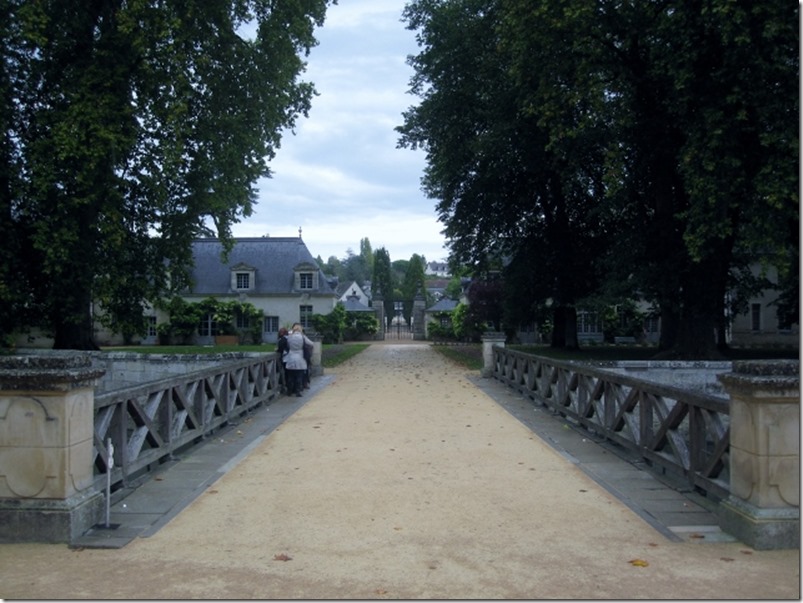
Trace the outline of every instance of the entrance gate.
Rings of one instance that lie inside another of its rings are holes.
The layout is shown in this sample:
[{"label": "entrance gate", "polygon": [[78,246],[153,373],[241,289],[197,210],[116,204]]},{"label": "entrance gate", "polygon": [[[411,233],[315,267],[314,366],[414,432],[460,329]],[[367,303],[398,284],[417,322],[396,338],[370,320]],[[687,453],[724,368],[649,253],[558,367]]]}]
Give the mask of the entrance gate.
[{"label": "entrance gate", "polygon": [[405,320],[403,310],[405,301],[393,301],[393,313],[389,327],[385,319],[384,306],[380,296],[374,297],[374,307],[378,309],[378,317],[382,331],[378,337],[387,341],[392,340],[423,340],[425,336],[424,329],[424,316],[425,302],[422,295],[418,295],[415,299],[406,301],[412,304],[412,315],[409,323]]}]

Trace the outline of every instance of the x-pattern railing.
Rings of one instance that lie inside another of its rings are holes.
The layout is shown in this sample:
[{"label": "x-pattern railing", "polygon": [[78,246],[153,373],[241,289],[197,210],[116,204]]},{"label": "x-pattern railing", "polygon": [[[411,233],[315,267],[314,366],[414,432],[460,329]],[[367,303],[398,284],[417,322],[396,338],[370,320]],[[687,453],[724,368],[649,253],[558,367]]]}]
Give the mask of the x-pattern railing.
[{"label": "x-pattern railing", "polygon": [[271,401],[280,393],[275,355],[263,355],[223,364],[219,366],[106,393],[95,397],[94,438],[94,462],[96,486],[105,483],[108,463],[107,442],[111,438],[114,454],[111,483],[126,485],[129,477],[171,457],[176,450],[200,441],[210,433],[261,404]]},{"label": "x-pattern railing", "polygon": [[650,464],[685,478],[691,487],[725,499],[729,493],[729,401],[709,395],[645,381],[609,372],[575,362],[553,360],[494,345],[493,376],[524,395],[581,425],[590,431],[636,452]]}]

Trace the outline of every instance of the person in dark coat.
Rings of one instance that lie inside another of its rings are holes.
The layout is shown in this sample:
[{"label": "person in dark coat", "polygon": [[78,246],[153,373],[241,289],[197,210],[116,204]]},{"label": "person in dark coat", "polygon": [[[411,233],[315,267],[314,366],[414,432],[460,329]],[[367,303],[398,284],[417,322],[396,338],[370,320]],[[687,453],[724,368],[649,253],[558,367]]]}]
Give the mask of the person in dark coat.
[{"label": "person in dark coat", "polygon": [[289,350],[287,338],[288,331],[285,327],[281,327],[278,332],[277,348],[276,351],[280,361],[279,367],[280,375],[281,393],[287,394],[289,392],[288,383],[288,375],[286,367],[286,357]]}]

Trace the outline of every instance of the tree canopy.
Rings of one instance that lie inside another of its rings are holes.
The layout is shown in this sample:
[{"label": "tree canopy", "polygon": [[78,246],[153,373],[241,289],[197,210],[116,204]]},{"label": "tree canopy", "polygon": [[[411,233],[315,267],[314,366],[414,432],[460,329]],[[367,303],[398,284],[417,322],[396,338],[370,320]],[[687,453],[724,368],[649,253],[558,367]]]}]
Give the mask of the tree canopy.
[{"label": "tree canopy", "polygon": [[781,0],[754,3],[747,0],[668,0],[661,2],[601,2],[594,0],[416,0],[408,3],[403,14],[409,29],[415,30],[421,51],[408,60],[415,70],[410,90],[422,100],[403,114],[399,145],[427,150],[427,166],[421,184],[436,205],[454,259],[473,265],[478,275],[492,258],[503,258],[509,290],[518,286],[515,302],[535,314],[547,304],[554,309],[555,345],[576,346],[574,307],[584,299],[601,293],[654,303],[662,318],[661,347],[667,352],[702,358],[714,354],[715,332],[723,332],[726,292],[739,297],[756,288],[748,273],[750,264],[766,258],[780,270],[784,309],[798,320],[797,299],[798,211],[798,50],[797,7]]},{"label": "tree canopy", "polygon": [[268,165],[279,146],[281,133],[307,114],[314,92],[313,85],[300,80],[305,56],[315,44],[314,28],[323,24],[328,0],[202,0],[154,2],[150,0],[87,2],[76,0],[0,0],[1,26],[0,118],[4,130],[0,157],[0,272],[0,330],[7,335],[21,324],[44,327],[55,335],[55,348],[93,348],[91,306],[96,301],[117,329],[142,329],[142,305],[186,285],[192,238],[212,234],[230,241],[232,225],[252,212],[256,179],[270,174]]}]

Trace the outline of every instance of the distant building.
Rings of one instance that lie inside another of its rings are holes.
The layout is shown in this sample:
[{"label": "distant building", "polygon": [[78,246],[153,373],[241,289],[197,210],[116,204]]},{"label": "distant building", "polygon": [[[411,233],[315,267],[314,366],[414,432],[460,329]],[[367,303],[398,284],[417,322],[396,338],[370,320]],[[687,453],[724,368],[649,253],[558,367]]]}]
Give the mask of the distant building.
[{"label": "distant building", "polygon": [[370,294],[366,289],[369,287],[364,288],[359,286],[356,281],[352,281],[349,283],[344,283],[337,286],[336,291],[339,301],[344,302],[344,303],[350,298],[355,297],[363,306],[369,307],[371,299]]},{"label": "distant building", "polygon": [[425,268],[425,275],[444,277],[449,277],[450,273],[448,263],[444,262],[433,262],[428,262]]}]

